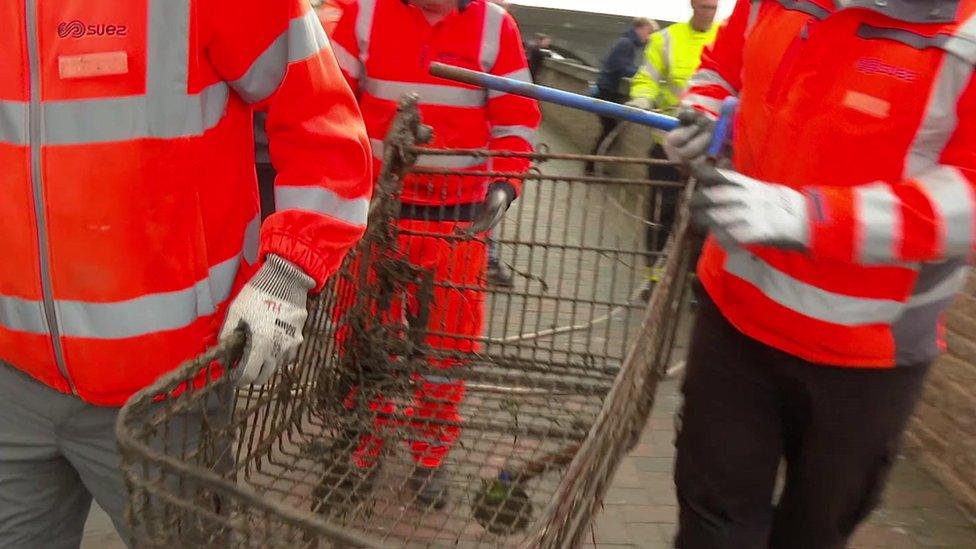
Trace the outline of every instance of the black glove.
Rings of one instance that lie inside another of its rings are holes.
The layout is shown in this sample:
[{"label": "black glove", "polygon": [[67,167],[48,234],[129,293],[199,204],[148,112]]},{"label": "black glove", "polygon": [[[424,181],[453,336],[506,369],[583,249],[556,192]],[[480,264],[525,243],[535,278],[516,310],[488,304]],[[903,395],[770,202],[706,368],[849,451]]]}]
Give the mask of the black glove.
[{"label": "black glove", "polygon": [[480,212],[472,222],[466,233],[470,235],[475,235],[489,231],[501,221],[516,196],[515,188],[509,183],[504,181],[496,181],[490,184]]},{"label": "black glove", "polygon": [[679,114],[678,118],[680,125],[675,129],[668,133],[663,144],[664,149],[670,161],[689,165],[694,164],[703,159],[706,154],[712,138],[716,123],[711,117],[693,109],[685,109]]}]

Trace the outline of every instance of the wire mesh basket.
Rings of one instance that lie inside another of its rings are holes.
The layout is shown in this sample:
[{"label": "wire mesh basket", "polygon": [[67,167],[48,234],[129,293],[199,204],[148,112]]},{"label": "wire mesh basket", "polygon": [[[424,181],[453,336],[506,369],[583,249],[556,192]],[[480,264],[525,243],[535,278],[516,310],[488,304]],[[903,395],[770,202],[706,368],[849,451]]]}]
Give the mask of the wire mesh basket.
[{"label": "wire mesh basket", "polygon": [[[625,175],[654,162],[644,159],[600,159],[621,168],[614,177],[575,176],[585,156],[424,150],[425,134],[414,99],[405,99],[384,147],[384,168],[377,185],[366,235],[312,305],[300,357],[264,387],[235,390],[233,367],[245,344],[241,335],[178,369],[135,396],[121,411],[117,428],[130,498],[128,516],[135,546],[368,547],[498,546],[563,547],[579,545],[620,460],[649,415],[657,382],[666,368],[681,311],[691,247],[684,245],[687,222],[681,215],[662,251],[645,251],[644,230],[657,226],[645,217],[643,203],[662,190],[687,196],[678,185]],[[524,191],[494,235],[468,235],[465,222],[405,223],[401,194],[404,184],[442,190],[445,180],[476,181],[519,177]],[[516,274],[510,288],[488,287],[484,261],[490,238],[499,246],[501,260]],[[524,175],[490,172],[493,157],[527,157],[537,166]],[[648,282],[648,264],[656,269],[654,283]]]}]

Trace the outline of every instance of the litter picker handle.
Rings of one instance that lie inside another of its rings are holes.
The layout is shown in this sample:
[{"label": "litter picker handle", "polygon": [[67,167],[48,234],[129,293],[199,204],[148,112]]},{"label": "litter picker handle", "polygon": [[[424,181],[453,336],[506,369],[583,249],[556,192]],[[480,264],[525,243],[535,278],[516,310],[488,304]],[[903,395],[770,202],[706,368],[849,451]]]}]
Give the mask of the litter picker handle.
[{"label": "litter picker handle", "polygon": [[739,102],[736,97],[730,96],[723,101],[720,111],[720,115],[715,127],[713,135],[707,151],[707,156],[711,162],[716,162],[722,157],[725,152],[725,148],[731,137],[732,129],[735,116]]},{"label": "litter picker handle", "polygon": [[435,62],[430,65],[430,73],[438,77],[470,84],[491,90],[527,97],[576,109],[607,117],[615,118],[666,131],[674,130],[679,124],[677,118],[557,89]]}]

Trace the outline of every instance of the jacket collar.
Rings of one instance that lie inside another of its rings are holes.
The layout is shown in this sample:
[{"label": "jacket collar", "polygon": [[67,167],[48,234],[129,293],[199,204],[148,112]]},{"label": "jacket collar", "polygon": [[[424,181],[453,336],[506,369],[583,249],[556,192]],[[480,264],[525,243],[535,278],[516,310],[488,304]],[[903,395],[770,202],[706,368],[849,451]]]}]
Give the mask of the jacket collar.
[{"label": "jacket collar", "polygon": [[870,10],[901,21],[912,23],[948,23],[956,21],[959,8],[960,0],[850,0],[846,3],[839,0],[833,0],[836,9],[853,8],[858,8]]}]

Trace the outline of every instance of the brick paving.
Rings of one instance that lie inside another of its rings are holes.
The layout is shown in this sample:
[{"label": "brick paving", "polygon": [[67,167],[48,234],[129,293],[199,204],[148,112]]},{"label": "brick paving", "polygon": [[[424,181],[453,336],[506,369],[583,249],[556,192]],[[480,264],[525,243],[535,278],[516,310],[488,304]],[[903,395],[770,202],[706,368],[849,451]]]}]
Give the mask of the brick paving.
[{"label": "brick paving", "polygon": [[[677,511],[671,475],[674,451],[672,415],[680,403],[677,380],[669,380],[659,386],[658,401],[643,434],[641,442],[622,463],[605,501],[605,511],[596,521],[583,547],[658,549],[667,549],[674,534]],[[935,548],[976,549],[976,526],[954,503],[944,489],[912,460],[901,457],[895,469],[882,506],[858,532],[850,547],[857,549],[892,549]],[[107,517],[100,510],[94,509],[81,549],[121,549],[125,546],[118,539]]]},{"label": "brick paving", "polygon": [[[673,415],[680,403],[677,379],[671,379],[660,385],[657,403],[639,445],[622,463],[604,503],[606,511],[597,519],[584,547],[668,548],[675,532],[676,506],[671,475],[673,459]],[[896,468],[883,506],[860,531],[852,544],[855,548],[949,547],[976,548],[976,527],[955,505],[944,489],[909,459],[901,459]],[[495,322],[489,323],[489,337],[500,337],[579,320],[576,309],[568,310],[553,307],[541,299],[537,301],[511,299],[490,306]],[[570,204],[563,217],[565,235],[599,233],[585,220],[595,201],[607,206],[603,197],[564,195],[557,187],[547,199]],[[566,274],[565,261],[552,263],[548,255],[515,255],[510,244],[508,256],[518,269],[539,274],[550,281],[556,280],[555,294],[570,290],[561,286]],[[82,548],[114,549],[124,547],[104,513],[94,508]],[[515,211],[501,238],[509,240],[538,239],[544,224],[538,225],[529,207],[524,211]],[[626,269],[614,270],[614,300],[626,299],[634,283],[633,274]],[[564,349],[585,352],[591,349],[576,349],[580,338],[554,337],[546,341],[550,350]],[[578,277],[589,271],[601,271],[614,263],[580,257]],[[627,336],[608,328],[602,340],[590,341],[587,345],[600,344],[593,352],[606,351],[608,343]],[[547,173],[576,173],[580,166],[565,162],[557,162],[545,167]],[[527,320],[520,326],[512,326],[498,318],[513,310],[524,312]],[[551,133],[543,138],[556,151],[572,151],[572,146],[558,136]],[[641,233],[622,218],[616,229],[632,239]],[[527,206],[531,201],[537,209],[545,209],[545,196],[532,197],[531,189],[523,199]],[[581,215],[574,212],[582,204],[590,204]],[[599,287],[607,283],[606,277],[599,277]],[[597,291],[597,285],[582,284],[587,288]],[[634,263],[632,256],[625,262]]]},{"label": "brick paving", "polygon": [[[662,549],[669,547],[674,534],[677,509],[671,475],[674,455],[673,440],[673,414],[680,404],[677,379],[671,379],[659,386],[658,400],[638,446],[622,463],[605,501],[605,511],[596,521],[584,547]],[[897,463],[882,506],[857,533],[850,547],[860,549],[946,548],[963,549],[976,549],[976,525],[961,511],[943,488],[911,459],[902,456]]]}]

